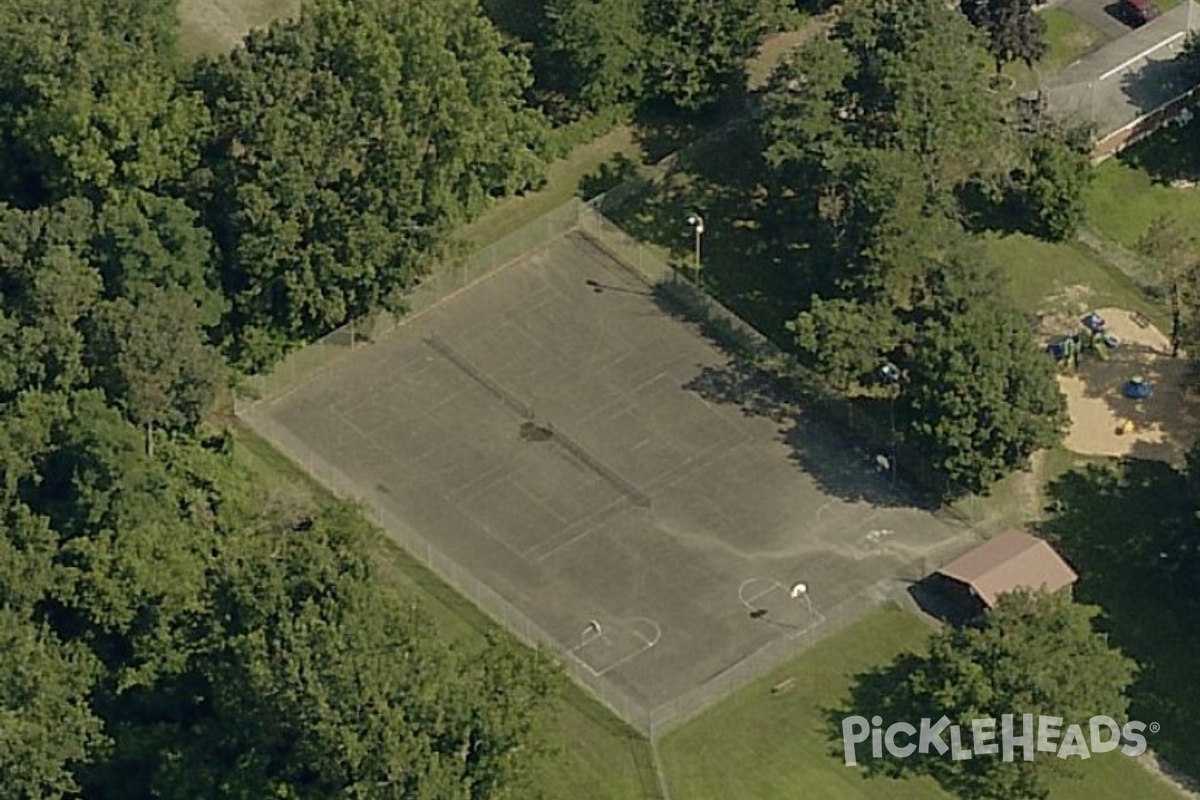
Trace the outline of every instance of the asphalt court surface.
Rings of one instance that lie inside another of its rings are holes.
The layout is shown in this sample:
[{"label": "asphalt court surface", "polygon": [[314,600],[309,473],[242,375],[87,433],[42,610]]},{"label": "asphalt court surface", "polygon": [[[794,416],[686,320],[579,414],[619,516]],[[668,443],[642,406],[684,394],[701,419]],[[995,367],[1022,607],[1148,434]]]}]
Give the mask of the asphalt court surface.
[{"label": "asphalt court surface", "polygon": [[[511,602],[555,638],[587,671],[612,681],[648,710],[673,699],[780,636],[793,636],[822,623],[825,610],[891,576],[904,564],[966,536],[960,528],[897,502],[867,460],[805,419],[758,413],[745,392],[724,391],[738,381],[728,359],[691,326],[660,310],[648,288],[577,231],[504,268],[258,409],[362,487],[364,493]],[[789,588],[801,580],[809,586],[806,597],[792,599]]]}]

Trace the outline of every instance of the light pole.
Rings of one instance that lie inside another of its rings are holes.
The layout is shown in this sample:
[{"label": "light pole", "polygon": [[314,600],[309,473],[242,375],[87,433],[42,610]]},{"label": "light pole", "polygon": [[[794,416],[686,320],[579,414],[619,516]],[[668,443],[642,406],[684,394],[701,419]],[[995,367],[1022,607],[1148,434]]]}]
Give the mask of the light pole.
[{"label": "light pole", "polygon": [[686,223],[693,229],[695,238],[695,251],[694,260],[695,278],[698,285],[700,281],[701,259],[701,237],[705,230],[704,219],[698,214],[692,211],[686,218]]},{"label": "light pole", "polygon": [[899,382],[901,375],[900,369],[894,363],[887,361],[880,367],[880,373],[884,381],[890,386],[889,395],[890,444],[891,448],[889,466],[893,484],[896,476],[896,452],[897,448],[895,422],[895,402],[899,393]]}]

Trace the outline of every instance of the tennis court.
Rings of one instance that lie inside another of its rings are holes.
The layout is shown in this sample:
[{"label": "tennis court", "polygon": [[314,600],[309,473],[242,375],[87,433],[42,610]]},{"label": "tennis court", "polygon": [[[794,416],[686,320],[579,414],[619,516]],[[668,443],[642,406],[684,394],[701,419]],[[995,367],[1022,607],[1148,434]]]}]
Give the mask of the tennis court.
[{"label": "tennis court", "polygon": [[651,710],[698,686],[775,640],[811,632],[834,606],[901,573],[913,561],[967,539],[966,532],[928,513],[907,507],[866,460],[794,409],[782,416],[749,412],[756,399],[743,396],[723,401],[710,390],[732,364],[691,325],[663,312],[650,289],[586,236],[576,230],[529,254],[354,352],[281,397],[260,402],[250,417],[264,417],[360,487],[362,496],[423,537],[551,634],[565,656]]}]

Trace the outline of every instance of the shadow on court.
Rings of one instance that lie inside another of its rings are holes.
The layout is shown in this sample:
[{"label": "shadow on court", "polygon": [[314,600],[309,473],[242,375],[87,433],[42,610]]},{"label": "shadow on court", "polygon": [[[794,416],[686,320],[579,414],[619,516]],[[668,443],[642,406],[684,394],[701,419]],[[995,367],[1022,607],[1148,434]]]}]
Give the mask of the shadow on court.
[{"label": "shadow on court", "polygon": [[811,476],[826,494],[851,502],[864,502],[883,507],[928,506],[904,484],[893,479],[889,473],[881,473],[869,454],[838,436],[827,425],[801,406],[800,400],[791,395],[784,383],[738,356],[728,356],[726,363],[719,366],[705,366],[683,387],[710,402],[735,406],[743,415],[769,419],[778,426],[778,437],[791,448],[791,457],[801,471]]}]

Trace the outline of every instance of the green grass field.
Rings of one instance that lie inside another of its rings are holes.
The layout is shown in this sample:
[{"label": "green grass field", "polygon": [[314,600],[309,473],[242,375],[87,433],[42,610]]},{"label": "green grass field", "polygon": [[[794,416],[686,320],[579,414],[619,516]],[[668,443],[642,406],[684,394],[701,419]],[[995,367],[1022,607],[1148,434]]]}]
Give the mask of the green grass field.
[{"label": "green grass field", "polygon": [[1046,35],[1047,51],[1038,64],[1043,73],[1056,70],[1072,63],[1104,43],[1106,39],[1098,30],[1066,11],[1056,8],[1048,8],[1040,15],[1046,24]]},{"label": "green grass field", "polygon": [[[1174,188],[1148,171],[1155,162],[1169,169],[1173,159],[1187,158],[1189,153],[1175,155],[1157,137],[1172,138],[1174,132],[1166,129],[1120,157],[1107,160],[1096,169],[1094,179],[1088,188],[1086,198],[1088,222],[1106,236],[1127,248],[1134,249],[1156,219],[1165,215],[1175,215],[1193,230],[1200,230],[1200,187]],[[1200,148],[1189,154],[1200,165]],[[1189,143],[1180,141],[1178,147],[1184,147]]]},{"label": "green grass field", "polygon": [[[569,682],[546,722],[556,752],[539,770],[538,785],[548,800],[648,800],[660,797],[648,742],[574,684]],[[376,567],[381,590],[398,594],[406,600],[414,600],[435,623],[441,635],[466,644],[479,643],[485,634],[498,628],[488,617],[380,534],[371,544],[371,555]],[[252,431],[240,427],[236,429],[237,452],[248,467],[275,486],[288,487],[323,503],[330,496]]]},{"label": "green grass field", "polygon": [[[660,751],[673,797],[689,800],[764,800],[781,797],[810,797],[822,800],[951,800],[951,796],[929,780],[867,778],[860,770],[843,765],[839,734],[829,728],[828,717],[846,701],[855,674],[886,665],[900,652],[921,650],[930,630],[917,616],[892,608],[879,611],[817,645],[807,653],[757,681],[669,735],[661,742]],[[1180,796],[1119,753],[1095,756],[1084,765],[1082,781],[1059,780],[1051,785],[1050,800],[1177,800]],[[785,694],[772,695],[771,687],[788,678],[795,680],[793,688]]]},{"label": "green grass field", "polygon": [[1021,307],[1032,313],[1076,310],[1063,306],[1077,302],[1096,307],[1113,306],[1139,311],[1156,320],[1165,323],[1162,310],[1150,302],[1123,274],[1098,260],[1084,248],[1072,243],[1051,243],[1023,234],[989,235],[982,237],[990,254],[1010,280],[1010,288]]}]

